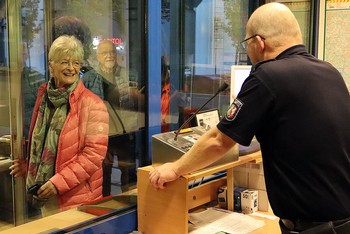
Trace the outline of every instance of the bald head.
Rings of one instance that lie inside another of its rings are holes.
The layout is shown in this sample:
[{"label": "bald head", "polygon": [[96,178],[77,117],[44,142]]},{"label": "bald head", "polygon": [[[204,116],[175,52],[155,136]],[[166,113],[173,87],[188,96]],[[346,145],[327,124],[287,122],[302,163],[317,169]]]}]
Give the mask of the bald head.
[{"label": "bald head", "polygon": [[299,25],[295,17],[288,7],[280,3],[268,3],[258,8],[251,16],[248,21],[246,30],[248,35],[253,35],[258,34],[264,37],[272,48],[286,48],[298,44],[302,44],[302,37]]},{"label": "bald head", "polygon": [[116,54],[116,50],[115,46],[112,41],[108,40],[101,40],[98,45],[97,48],[97,53],[99,53],[103,47],[106,47],[113,48],[113,52],[114,50]]}]

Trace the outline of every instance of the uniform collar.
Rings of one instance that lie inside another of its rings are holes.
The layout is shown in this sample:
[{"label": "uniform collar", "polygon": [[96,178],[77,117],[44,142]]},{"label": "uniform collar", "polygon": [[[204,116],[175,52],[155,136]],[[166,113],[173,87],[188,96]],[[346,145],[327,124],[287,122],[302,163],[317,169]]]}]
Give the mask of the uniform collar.
[{"label": "uniform collar", "polygon": [[276,60],[282,59],[291,55],[304,55],[308,54],[308,53],[305,46],[301,44],[300,44],[291,47],[285,50],[276,57]]},{"label": "uniform collar", "polygon": [[278,60],[283,59],[292,55],[307,55],[308,53],[305,46],[301,44],[297,45],[290,47],[279,54],[276,58],[272,59],[265,60],[254,64],[252,67],[251,72],[253,71],[261,65],[269,62]]}]

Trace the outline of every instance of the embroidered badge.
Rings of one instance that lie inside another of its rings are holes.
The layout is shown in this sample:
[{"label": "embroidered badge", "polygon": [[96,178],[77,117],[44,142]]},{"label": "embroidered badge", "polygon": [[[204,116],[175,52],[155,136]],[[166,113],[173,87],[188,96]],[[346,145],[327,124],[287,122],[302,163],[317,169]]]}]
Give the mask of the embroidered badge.
[{"label": "embroidered badge", "polygon": [[103,132],[104,128],[102,125],[99,125],[98,130],[99,132]]},{"label": "embroidered badge", "polygon": [[231,105],[230,106],[225,116],[226,120],[231,121],[233,121],[237,115],[239,111],[243,105],[243,104],[239,99],[235,99]]}]

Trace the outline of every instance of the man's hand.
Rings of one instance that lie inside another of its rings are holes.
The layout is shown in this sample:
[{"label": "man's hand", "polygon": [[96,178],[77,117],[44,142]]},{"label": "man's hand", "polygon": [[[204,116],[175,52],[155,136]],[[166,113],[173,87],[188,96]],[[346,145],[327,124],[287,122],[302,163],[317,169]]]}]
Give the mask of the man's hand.
[{"label": "man's hand", "polygon": [[164,186],[166,182],[168,182],[176,180],[179,176],[176,172],[176,170],[174,164],[175,163],[166,163],[154,169],[154,170],[150,172],[150,175],[149,180],[152,185],[155,189],[164,189]]},{"label": "man's hand", "polygon": [[13,160],[13,165],[12,165],[8,168],[12,171],[10,171],[10,175],[12,175],[16,178],[17,177],[25,176],[26,174],[26,163],[27,161],[23,159],[17,159]]}]

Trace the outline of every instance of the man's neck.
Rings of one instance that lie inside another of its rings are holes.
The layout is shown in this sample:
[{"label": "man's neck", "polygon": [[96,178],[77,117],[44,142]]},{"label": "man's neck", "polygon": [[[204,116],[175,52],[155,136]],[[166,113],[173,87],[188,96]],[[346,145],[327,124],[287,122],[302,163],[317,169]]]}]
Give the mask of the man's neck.
[{"label": "man's neck", "polygon": [[283,52],[289,48],[290,48],[296,45],[301,44],[299,43],[293,43],[289,44],[285,46],[283,46],[276,48],[272,51],[266,52],[264,55],[264,60],[274,59]]},{"label": "man's neck", "polygon": [[103,66],[100,66],[101,73],[102,72],[106,74],[111,74],[115,71],[115,67],[111,68],[107,68]]}]

